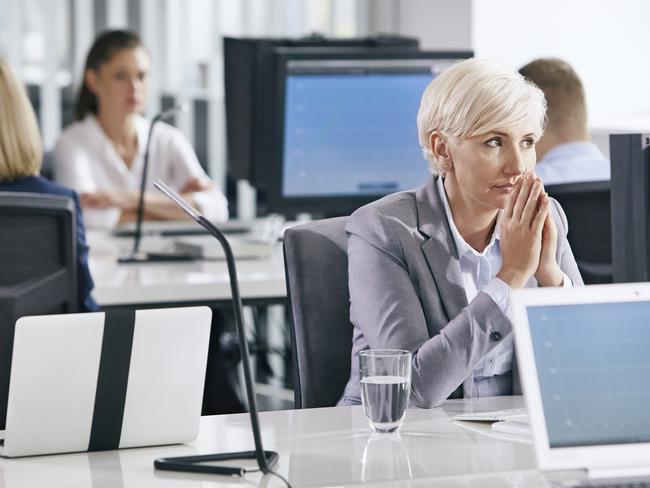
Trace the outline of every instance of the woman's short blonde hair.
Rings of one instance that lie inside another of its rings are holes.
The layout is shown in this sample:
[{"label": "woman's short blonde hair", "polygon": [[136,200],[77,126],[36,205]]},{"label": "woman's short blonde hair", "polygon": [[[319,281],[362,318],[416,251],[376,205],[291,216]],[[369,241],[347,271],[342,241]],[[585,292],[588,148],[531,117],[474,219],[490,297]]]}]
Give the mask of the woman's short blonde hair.
[{"label": "woman's short blonde hair", "polygon": [[468,59],[456,63],[445,70],[428,85],[422,96],[417,119],[419,141],[433,174],[440,174],[440,169],[430,144],[430,136],[433,131],[439,131],[444,135],[461,138],[471,137],[514,126],[522,122],[530,121],[535,124],[538,138],[542,135],[545,125],[546,103],[542,91],[516,72],[507,70],[492,62],[481,59]]},{"label": "woman's short blonde hair", "polygon": [[7,62],[0,58],[0,181],[12,181],[23,177],[32,176],[39,173],[42,162],[42,147],[40,135],[35,115],[24,87],[15,75]]}]

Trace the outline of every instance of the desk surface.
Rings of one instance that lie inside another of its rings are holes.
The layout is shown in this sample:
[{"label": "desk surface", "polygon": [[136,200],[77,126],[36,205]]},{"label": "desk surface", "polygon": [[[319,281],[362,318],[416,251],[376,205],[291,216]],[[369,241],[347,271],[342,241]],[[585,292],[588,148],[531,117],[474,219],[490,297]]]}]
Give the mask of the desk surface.
[{"label": "desk surface", "polygon": [[[289,479],[294,487],[349,486],[364,483],[373,486],[410,487],[537,487],[548,486],[546,478],[535,470],[532,444],[503,440],[463,428],[449,419],[456,413],[517,407],[522,405],[522,397],[497,397],[480,399],[447,401],[442,408],[428,410],[410,409],[400,436],[371,434],[360,407],[353,407],[267,412],[260,414],[264,448],[279,451],[280,459],[276,470]],[[154,471],[152,461],[157,457],[251,450],[253,445],[248,414],[203,417],[199,437],[191,444],[149,448],[0,460],[0,470],[5,487],[51,486],[109,488],[185,487],[190,488],[260,486],[278,487],[283,485],[277,478],[248,474],[244,483],[235,478],[206,475]]]},{"label": "desk surface", "polygon": [[[89,263],[95,286],[93,295],[100,306],[145,305],[154,304],[187,304],[213,302],[229,302],[231,297],[230,284],[225,260],[165,263],[121,264],[116,261],[118,256],[127,254],[133,243],[132,238],[119,238],[102,231],[88,231],[88,241],[91,249]],[[258,300],[281,301],[286,298],[286,287],[281,243],[268,244],[268,251],[255,258],[236,259],[241,292],[244,302]],[[142,241],[142,248],[159,250],[170,243],[172,238],[145,236]],[[243,237],[229,238],[235,249]],[[218,243],[207,235],[204,242],[213,244],[217,249]]]}]

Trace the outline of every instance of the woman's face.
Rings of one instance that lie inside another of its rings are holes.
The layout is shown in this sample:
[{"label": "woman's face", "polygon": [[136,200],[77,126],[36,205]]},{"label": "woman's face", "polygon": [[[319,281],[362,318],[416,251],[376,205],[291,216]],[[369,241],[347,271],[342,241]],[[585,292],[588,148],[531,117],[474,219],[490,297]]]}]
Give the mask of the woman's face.
[{"label": "woman's face", "polygon": [[100,112],[107,110],[123,115],[141,112],[146,102],[147,94],[147,86],[149,67],[149,56],[142,47],[122,49],[114,53],[110,60],[100,65],[98,70],[89,70],[86,74],[86,80],[88,87],[97,97]]},{"label": "woman's face", "polygon": [[471,208],[482,209],[501,209],[505,207],[517,181],[524,173],[532,173],[536,163],[535,144],[537,139],[535,125],[527,122],[511,127],[502,129],[482,135],[462,139],[456,138],[449,141],[450,167],[446,175],[445,184],[450,186],[453,194]]}]

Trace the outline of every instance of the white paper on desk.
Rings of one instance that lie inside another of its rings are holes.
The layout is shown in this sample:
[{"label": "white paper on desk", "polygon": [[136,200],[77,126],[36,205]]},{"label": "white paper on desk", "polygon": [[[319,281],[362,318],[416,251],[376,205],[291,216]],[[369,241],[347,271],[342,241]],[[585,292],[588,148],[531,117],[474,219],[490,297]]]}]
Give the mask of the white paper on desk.
[{"label": "white paper on desk", "polygon": [[469,421],[454,421],[454,424],[472,432],[496,439],[525,444],[531,444],[532,440],[532,435],[528,434],[528,435],[515,434],[508,432],[500,432],[492,429],[492,425],[496,423]]},{"label": "white paper on desk", "polygon": [[502,410],[477,412],[456,414],[452,418],[457,421],[487,422],[491,422],[509,420],[518,420],[528,422],[527,411],[523,408],[518,408],[514,409],[510,409]]},{"label": "white paper on desk", "polygon": [[526,436],[531,437],[532,435],[530,424],[528,423],[526,418],[526,421],[511,421],[511,420],[495,422],[491,425],[491,430],[494,432],[498,432],[516,435]]}]

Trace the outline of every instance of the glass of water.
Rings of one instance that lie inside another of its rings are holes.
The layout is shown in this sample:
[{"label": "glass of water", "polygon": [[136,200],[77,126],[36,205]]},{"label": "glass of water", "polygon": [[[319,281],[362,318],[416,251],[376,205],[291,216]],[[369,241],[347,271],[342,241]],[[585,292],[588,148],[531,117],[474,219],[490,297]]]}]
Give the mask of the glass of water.
[{"label": "glass of water", "polygon": [[381,349],[371,349],[360,352],[360,361],[361,395],[365,413],[371,427],[376,432],[385,433],[396,432],[402,423],[408,404],[411,381],[411,364],[412,354],[405,350]]}]

